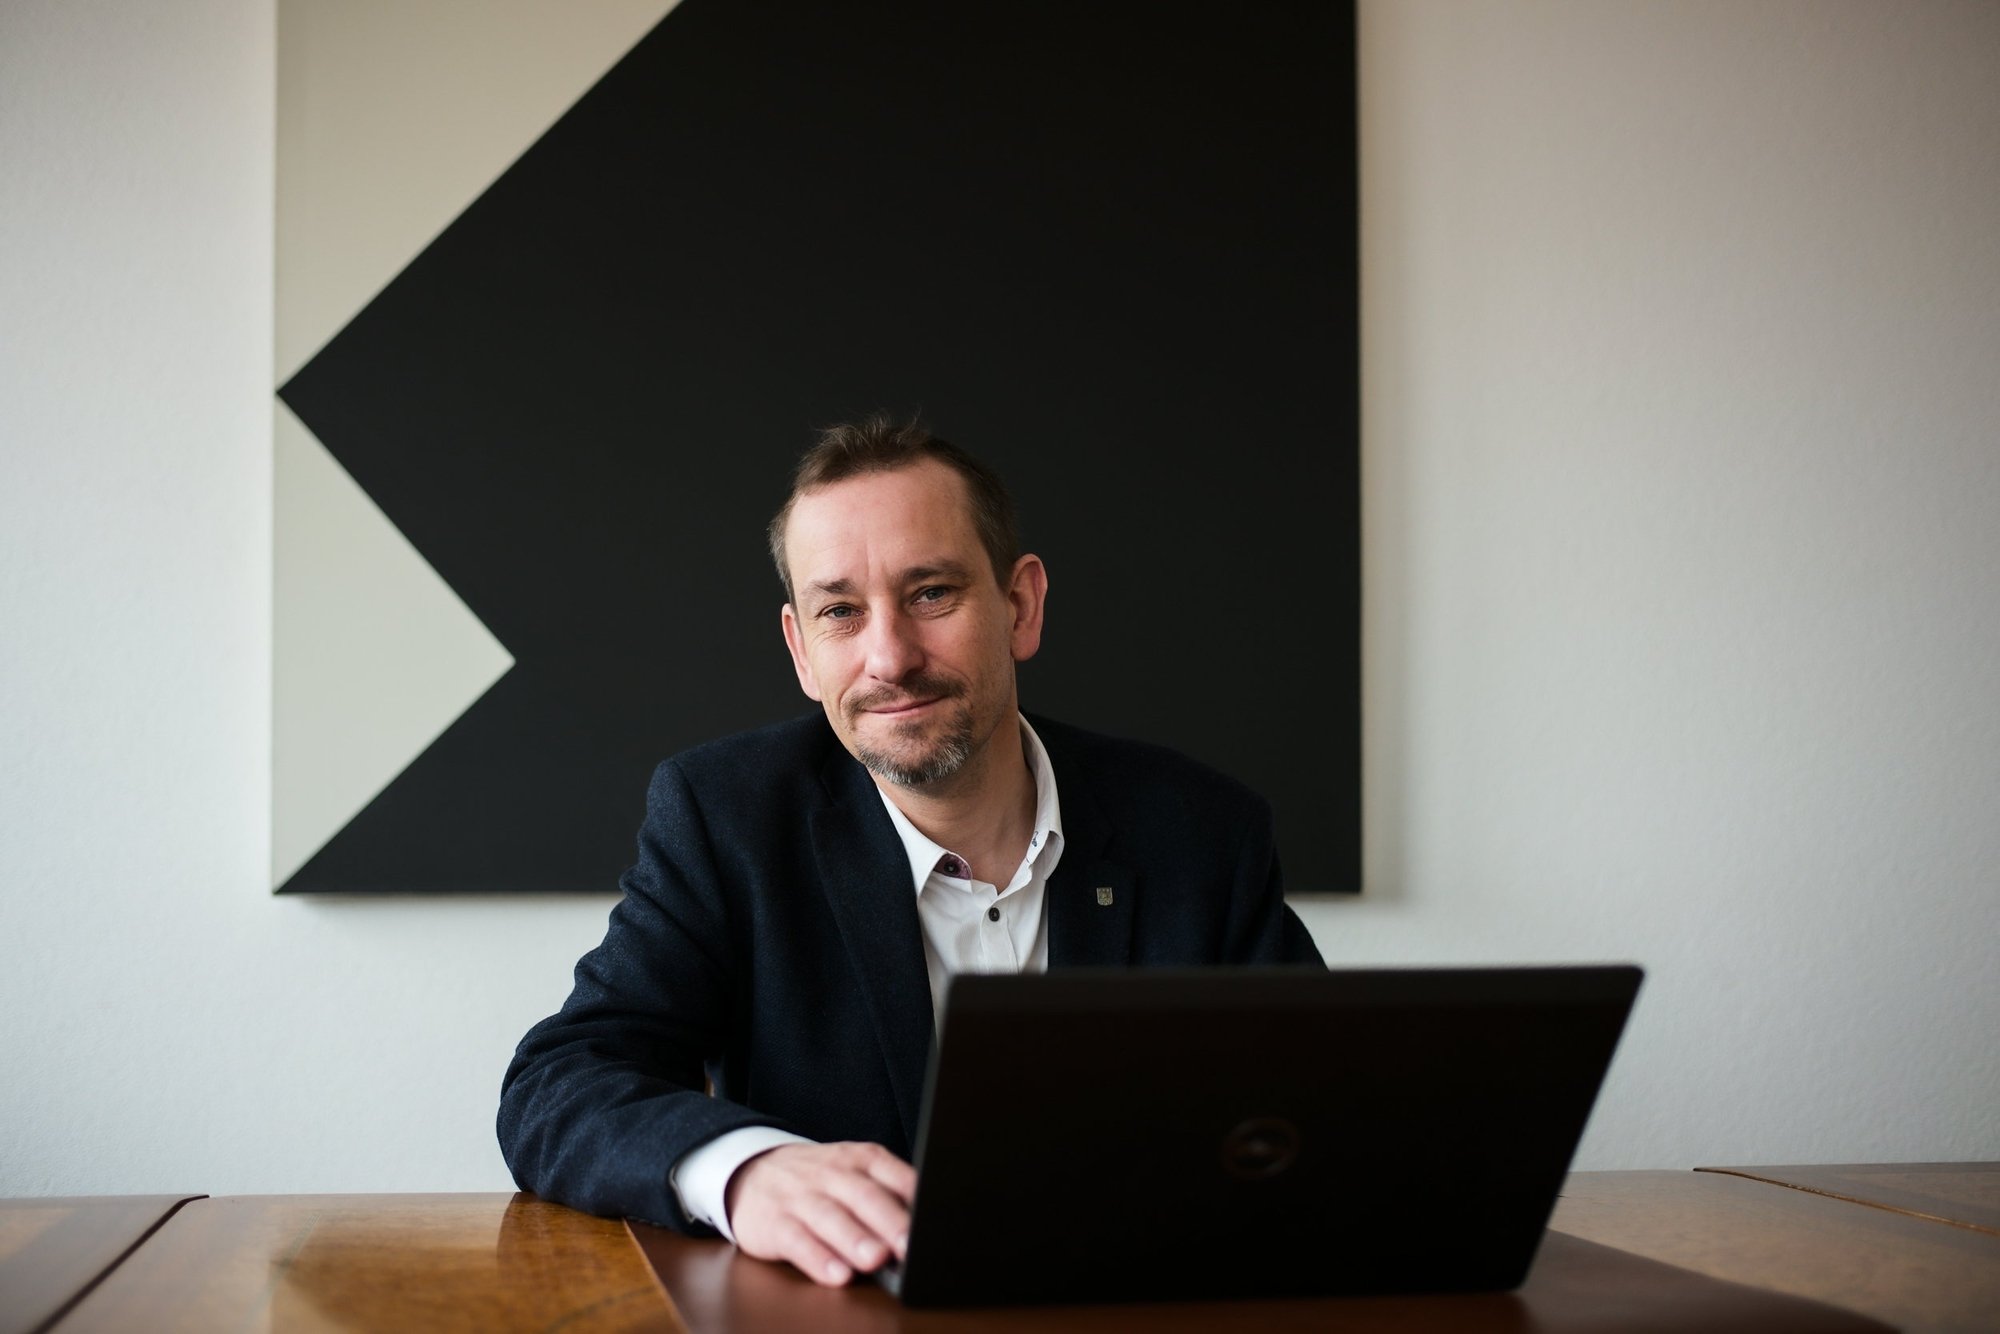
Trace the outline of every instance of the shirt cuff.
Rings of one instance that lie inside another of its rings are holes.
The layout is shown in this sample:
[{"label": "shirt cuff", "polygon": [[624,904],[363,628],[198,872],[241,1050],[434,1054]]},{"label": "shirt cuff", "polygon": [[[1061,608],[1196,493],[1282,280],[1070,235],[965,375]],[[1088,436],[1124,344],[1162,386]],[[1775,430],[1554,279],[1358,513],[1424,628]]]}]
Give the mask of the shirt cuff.
[{"label": "shirt cuff", "polygon": [[668,1177],[683,1210],[692,1218],[715,1227],[733,1245],[735,1238],[726,1215],[726,1189],[736,1170],[749,1159],[774,1147],[815,1142],[769,1126],[752,1126],[726,1133],[685,1154],[671,1169]]}]

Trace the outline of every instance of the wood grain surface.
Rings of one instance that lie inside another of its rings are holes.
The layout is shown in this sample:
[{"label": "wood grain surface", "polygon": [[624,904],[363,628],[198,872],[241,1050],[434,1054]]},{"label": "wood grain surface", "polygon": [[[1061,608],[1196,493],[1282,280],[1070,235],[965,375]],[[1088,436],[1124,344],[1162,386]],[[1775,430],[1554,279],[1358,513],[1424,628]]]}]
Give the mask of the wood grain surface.
[{"label": "wood grain surface", "polygon": [[56,1197],[0,1201],[0,1334],[34,1334],[49,1327],[59,1315],[110,1271],[183,1203],[197,1197],[190,1195]]},{"label": "wood grain surface", "polygon": [[[1024,1329],[1043,1334],[1142,1328],[1164,1334],[1237,1325],[1278,1332],[1307,1329],[1520,1331],[1825,1330],[1994,1331],[2000,1323],[2000,1236],[1731,1172],[1578,1173],[1568,1180],[1533,1272],[1519,1293],[1470,1296],[908,1312],[877,1287],[821,1290],[780,1267],[738,1257],[729,1246],[589,1217],[524,1195],[363,1195],[17,1201],[0,1208],[0,1330],[34,1331],[78,1291],[85,1293],[53,1327],[59,1333],[108,1330],[540,1330],[746,1334],[770,1330],[934,1334]],[[1979,1188],[1903,1167],[1875,1184],[1979,1203]]]},{"label": "wood grain surface", "polygon": [[1527,1282],[1515,1293],[935,1310],[906,1310],[878,1286],[822,1289],[782,1266],[744,1258],[723,1242],[693,1240],[636,1222],[628,1225],[661,1279],[663,1287],[690,1334],[747,1334],[752,1331],[810,1330],[823,1334],[995,1334],[1013,1330],[1041,1334],[1109,1334],[1113,1331],[1179,1334],[1240,1328],[1263,1334],[1302,1334],[1335,1329],[1347,1334],[1477,1334],[1490,1330],[1542,1334],[1666,1334],[1674,1330],[1706,1334],[1801,1334],[1812,1331],[1882,1334],[1889,1326],[1834,1306],[1715,1278],[1553,1231],[1545,1237]]},{"label": "wood grain surface", "polygon": [[1977,1163],[1927,1163],[1710,1167],[1695,1170],[1742,1176],[2000,1236],[2000,1162]]},{"label": "wood grain surface", "polygon": [[89,1331],[198,1331],[267,1329],[287,1331],[535,1331],[559,1328],[572,1334],[664,1334],[679,1329],[624,1226],[518,1194],[246,1196],[197,1200],[181,1210],[59,1324],[61,1334]]},{"label": "wood grain surface", "polygon": [[1814,1298],[1875,1317],[1905,1330],[1990,1334],[2000,1326],[2000,1238],[1741,1176],[1690,1171],[1573,1174],[1566,1184],[1550,1226],[1556,1229],[1723,1279]]}]

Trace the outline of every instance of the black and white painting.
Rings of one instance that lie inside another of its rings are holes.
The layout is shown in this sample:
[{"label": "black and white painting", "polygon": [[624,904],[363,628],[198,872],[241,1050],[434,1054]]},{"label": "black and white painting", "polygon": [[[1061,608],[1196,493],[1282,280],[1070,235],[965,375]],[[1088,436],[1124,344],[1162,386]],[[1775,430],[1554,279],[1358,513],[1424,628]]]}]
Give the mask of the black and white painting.
[{"label": "black and white painting", "polygon": [[675,749],[807,710],[784,653],[763,528],[817,427],[880,409],[912,416],[996,465],[1018,496],[1027,545],[1047,560],[1051,589],[1043,653],[1021,670],[1024,707],[1088,727],[1172,744],[1256,786],[1273,800],[1293,892],[1357,890],[1360,876],[1359,561],[1353,13],[1349,4],[1198,5],[1136,0],[965,5],[913,0],[367,4],[281,0],[274,700],[274,886],[289,892],[609,891],[629,859],[648,773]]}]

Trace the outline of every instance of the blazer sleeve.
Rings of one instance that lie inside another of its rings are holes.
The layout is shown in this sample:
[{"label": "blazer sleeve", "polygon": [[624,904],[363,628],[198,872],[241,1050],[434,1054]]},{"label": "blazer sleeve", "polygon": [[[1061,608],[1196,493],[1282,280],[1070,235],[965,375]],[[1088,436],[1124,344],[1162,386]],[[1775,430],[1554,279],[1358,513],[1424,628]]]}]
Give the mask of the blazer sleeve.
[{"label": "blazer sleeve", "polygon": [[1231,905],[1224,947],[1224,962],[1235,964],[1297,964],[1324,967],[1324,961],[1305,925],[1285,902],[1272,813],[1261,797],[1254,800],[1256,814],[1248,824],[1255,833],[1248,839],[1240,863],[1242,870]]},{"label": "blazer sleeve", "polygon": [[577,962],[572,991],[558,1013],[534,1026],[521,1041],[503,1080],[497,1128],[504,1157],[520,1188],[596,1215],[633,1217],[704,1236],[716,1233],[683,1213],[668,1174],[683,1155],[724,1133],[750,1125],[790,1126],[704,1091],[704,1068],[721,1054],[740,966],[732,942],[729,888],[719,873],[707,829],[684,773],[672,759],[658,767],[650,784],[636,863],[621,879],[622,894],[601,944]]}]

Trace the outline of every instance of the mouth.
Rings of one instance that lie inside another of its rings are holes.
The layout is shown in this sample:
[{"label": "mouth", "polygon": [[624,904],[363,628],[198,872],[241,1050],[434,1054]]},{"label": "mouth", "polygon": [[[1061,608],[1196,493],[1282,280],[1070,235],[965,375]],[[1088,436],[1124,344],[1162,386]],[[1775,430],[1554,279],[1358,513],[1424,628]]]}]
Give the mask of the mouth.
[{"label": "mouth", "polygon": [[858,724],[862,718],[872,717],[891,724],[922,720],[962,696],[964,691],[960,684],[945,676],[916,673],[892,685],[880,682],[871,683],[871,688],[857,693],[848,700],[846,710],[850,720]]},{"label": "mouth", "polygon": [[941,701],[940,697],[892,704],[867,706],[863,711],[871,715],[891,721],[919,716],[924,711],[932,707]]}]

